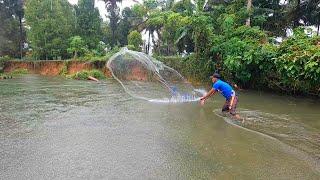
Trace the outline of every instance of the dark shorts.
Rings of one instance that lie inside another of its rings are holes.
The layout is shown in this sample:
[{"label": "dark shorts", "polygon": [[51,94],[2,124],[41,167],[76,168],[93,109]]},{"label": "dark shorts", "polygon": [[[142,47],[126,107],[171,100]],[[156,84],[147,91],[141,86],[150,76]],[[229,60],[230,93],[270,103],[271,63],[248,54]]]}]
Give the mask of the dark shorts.
[{"label": "dark shorts", "polygon": [[[226,101],[222,108],[222,112],[228,112],[232,115],[236,115],[236,109],[238,101],[238,96],[233,96],[233,101],[231,97],[228,101],[227,99]],[[231,108],[230,109],[230,105],[231,103]],[[232,105],[231,102],[231,100],[232,101]]]}]

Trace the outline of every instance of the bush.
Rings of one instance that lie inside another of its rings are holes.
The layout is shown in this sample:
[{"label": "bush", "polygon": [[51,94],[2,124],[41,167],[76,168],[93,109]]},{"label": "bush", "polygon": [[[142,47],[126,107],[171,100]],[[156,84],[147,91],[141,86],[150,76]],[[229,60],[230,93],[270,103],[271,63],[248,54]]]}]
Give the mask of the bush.
[{"label": "bush", "polygon": [[72,76],[73,79],[82,80],[87,80],[89,76],[89,72],[84,70],[84,71],[77,72],[77,73]]},{"label": "bush", "polygon": [[215,62],[209,59],[197,59],[195,54],[192,54],[187,57],[173,56],[165,57],[161,56],[157,57],[156,58],[161,61],[168,66],[173,68],[176,70],[188,79],[193,82],[208,82],[208,78],[211,73],[214,72],[215,66]]},{"label": "bush", "polygon": [[320,49],[317,45],[317,42],[320,42],[320,37],[309,37],[304,33],[302,29],[297,29],[294,31],[294,35],[283,42],[278,49],[278,55],[274,60],[276,67],[278,75],[278,86],[287,91],[295,93],[306,93],[311,92],[319,95],[320,85]]},{"label": "bush", "polygon": [[0,63],[7,61],[9,61],[11,58],[8,56],[0,56]]},{"label": "bush", "polygon": [[66,50],[70,53],[73,54],[73,58],[76,59],[83,54],[88,51],[87,47],[84,40],[79,36],[74,36],[69,39],[69,48]]},{"label": "bush", "polygon": [[264,81],[262,83],[261,79],[265,79],[266,74],[272,69],[274,68],[274,64],[272,62],[272,58],[276,55],[275,47],[267,42],[267,35],[262,31],[255,27],[242,26],[235,28],[226,26],[226,28],[223,35],[217,35],[213,36],[212,54],[214,54],[215,60],[218,64],[217,66],[221,72],[221,73],[226,79],[231,80],[237,83],[242,86],[249,87],[253,87],[260,86]]},{"label": "bush", "polygon": [[116,46],[117,47],[113,47],[110,51],[106,52],[102,57],[100,54],[95,54],[95,53],[94,49],[93,51],[87,51],[85,55],[76,59],[76,60],[81,61],[93,61],[91,62],[100,61],[106,61],[112,56],[116,53],[119,52],[120,48]]},{"label": "bush", "polygon": [[136,30],[131,32],[130,33],[127,38],[128,38],[128,49],[134,50],[137,51],[141,51],[141,47],[142,43],[143,43],[141,34],[137,31]]},{"label": "bush", "polygon": [[89,72],[90,76],[94,77],[98,79],[105,79],[105,76],[101,71],[97,70],[92,70],[90,71]]},{"label": "bush", "polygon": [[71,76],[74,79],[83,80],[87,80],[89,76],[91,76],[98,79],[104,79],[105,77],[103,73],[101,71],[97,70],[93,70],[87,71],[88,70],[85,70],[78,72],[75,74]]},{"label": "bush", "polygon": [[10,74],[15,75],[19,75],[28,74],[29,73],[27,69],[15,69],[15,70],[10,73]]},{"label": "bush", "polygon": [[0,79],[12,79],[12,75],[8,74],[4,74],[0,73]]},{"label": "bush", "polygon": [[10,57],[8,56],[1,56],[0,59],[0,73],[3,73],[3,70],[4,62],[10,60]]},{"label": "bush", "polygon": [[64,76],[66,76],[68,72],[68,67],[69,61],[65,61],[64,64],[63,68],[60,70],[59,75]]}]

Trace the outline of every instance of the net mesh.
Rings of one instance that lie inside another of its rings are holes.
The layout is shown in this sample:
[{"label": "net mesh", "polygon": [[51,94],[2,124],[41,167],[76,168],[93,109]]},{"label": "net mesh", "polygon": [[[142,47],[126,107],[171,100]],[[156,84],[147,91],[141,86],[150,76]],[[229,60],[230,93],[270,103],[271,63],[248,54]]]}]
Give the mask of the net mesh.
[{"label": "net mesh", "polygon": [[161,62],[151,57],[144,53],[128,50],[127,48],[123,48],[122,50],[111,57],[107,64],[107,66],[110,70],[113,76],[123,87],[127,93],[134,97],[150,101],[159,102],[180,102],[197,101],[203,93],[195,88],[180,74],[175,70],[165,65]]}]

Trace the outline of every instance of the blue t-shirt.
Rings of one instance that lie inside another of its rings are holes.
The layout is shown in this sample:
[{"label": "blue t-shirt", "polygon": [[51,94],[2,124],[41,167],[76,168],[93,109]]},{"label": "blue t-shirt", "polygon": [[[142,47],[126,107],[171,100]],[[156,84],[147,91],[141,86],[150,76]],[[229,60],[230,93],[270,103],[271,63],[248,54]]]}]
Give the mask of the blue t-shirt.
[{"label": "blue t-shirt", "polygon": [[233,90],[231,86],[227,83],[221,80],[217,80],[212,86],[215,91],[217,91],[221,92],[222,95],[228,100],[230,99],[233,93]]}]

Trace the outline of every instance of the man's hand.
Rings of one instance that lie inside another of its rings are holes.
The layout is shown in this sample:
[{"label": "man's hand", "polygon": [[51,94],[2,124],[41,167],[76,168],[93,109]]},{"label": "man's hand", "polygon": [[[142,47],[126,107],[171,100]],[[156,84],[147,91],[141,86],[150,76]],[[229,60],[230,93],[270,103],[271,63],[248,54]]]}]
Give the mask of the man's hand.
[{"label": "man's hand", "polygon": [[202,107],[205,103],[205,99],[204,99],[200,101],[200,105],[202,105]]},{"label": "man's hand", "polygon": [[212,88],[208,93],[200,98],[200,104],[203,105],[205,104],[205,100],[215,93],[215,90]]},{"label": "man's hand", "polygon": [[200,105],[202,105],[202,107],[205,103],[206,96],[204,96],[200,98]]}]

